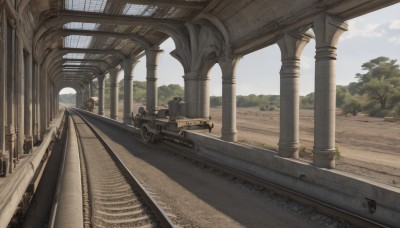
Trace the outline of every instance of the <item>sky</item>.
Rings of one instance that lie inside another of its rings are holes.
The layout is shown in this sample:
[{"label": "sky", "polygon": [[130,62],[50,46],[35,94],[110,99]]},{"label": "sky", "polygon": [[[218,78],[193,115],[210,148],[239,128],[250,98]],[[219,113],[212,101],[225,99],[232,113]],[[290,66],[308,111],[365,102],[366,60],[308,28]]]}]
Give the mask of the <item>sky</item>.
[{"label": "sky", "polygon": [[[348,21],[349,27],[349,31],[345,32],[340,38],[337,48],[337,66],[336,85],[346,85],[351,82],[356,81],[355,74],[362,72],[361,65],[370,60],[380,56],[385,56],[390,58],[399,60],[400,65],[400,3],[359,17]],[[279,94],[279,72],[281,65],[281,59],[279,47],[275,44],[244,56],[239,63],[236,74],[237,78],[237,95],[262,94]],[[158,67],[158,85],[178,84],[183,86],[184,82],[182,77],[184,74],[181,64],[169,54],[175,47],[172,39],[168,39],[159,47],[164,50],[160,57]],[[304,49],[301,59],[300,95],[305,95],[314,91],[314,71],[315,41],[311,40]],[[221,96],[222,92],[222,75],[218,63],[210,70],[210,95],[217,96]],[[146,75],[146,61],[143,57],[136,67],[134,73],[134,80],[139,81],[145,81]],[[75,93],[75,89],[65,88],[59,93]],[[119,78],[123,78],[122,71]]]}]

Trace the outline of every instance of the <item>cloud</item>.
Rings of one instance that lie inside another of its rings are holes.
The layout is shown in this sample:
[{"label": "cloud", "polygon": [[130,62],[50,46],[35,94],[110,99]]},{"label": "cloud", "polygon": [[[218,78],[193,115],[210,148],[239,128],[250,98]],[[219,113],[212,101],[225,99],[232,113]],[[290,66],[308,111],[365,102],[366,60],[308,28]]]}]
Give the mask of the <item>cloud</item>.
[{"label": "cloud", "polygon": [[400,20],[395,20],[391,22],[389,26],[389,29],[398,30],[400,29]]},{"label": "cloud", "polygon": [[350,39],[358,37],[369,38],[378,37],[382,37],[385,33],[386,32],[383,25],[379,23],[360,23],[360,21],[354,20],[349,22],[349,29],[348,31],[344,33],[343,37],[341,39],[343,40]]},{"label": "cloud", "polygon": [[396,36],[398,37],[391,37],[388,41],[395,44],[399,44],[400,46],[400,36]]}]

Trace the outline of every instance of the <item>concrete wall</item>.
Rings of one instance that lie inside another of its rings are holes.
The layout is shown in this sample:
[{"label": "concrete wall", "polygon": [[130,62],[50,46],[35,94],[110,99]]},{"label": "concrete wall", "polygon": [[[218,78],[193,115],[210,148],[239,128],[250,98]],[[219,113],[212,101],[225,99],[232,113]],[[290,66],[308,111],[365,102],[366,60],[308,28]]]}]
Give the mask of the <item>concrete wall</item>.
[{"label": "concrete wall", "polygon": [[[398,226],[400,219],[400,189],[375,182],[351,174],[336,170],[318,168],[308,163],[298,160],[279,157],[276,152],[250,146],[227,142],[214,138],[189,132],[185,132],[186,136],[195,142],[194,150],[198,155],[235,168],[273,183],[299,192],[303,194],[362,216],[389,226]],[[368,207],[365,206],[367,202],[365,198],[375,200],[376,204],[376,211],[373,213],[369,213]]]}]

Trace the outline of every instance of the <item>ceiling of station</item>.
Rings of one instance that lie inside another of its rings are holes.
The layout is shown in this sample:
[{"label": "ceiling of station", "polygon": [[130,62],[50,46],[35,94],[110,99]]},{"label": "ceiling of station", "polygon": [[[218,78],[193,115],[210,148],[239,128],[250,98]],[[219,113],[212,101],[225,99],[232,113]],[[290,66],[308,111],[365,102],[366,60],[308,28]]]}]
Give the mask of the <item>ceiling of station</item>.
[{"label": "ceiling of station", "polygon": [[140,55],[146,48],[159,45],[170,36],[161,31],[166,25],[181,26],[187,35],[188,31],[184,24],[200,15],[208,15],[217,19],[229,39],[229,44],[235,54],[243,55],[259,49],[274,43],[284,31],[289,31],[304,26],[310,26],[314,18],[322,12],[326,12],[344,19],[348,19],[399,2],[400,0],[360,0],[354,1],[340,0],[243,0],[238,1],[228,0],[30,0],[29,8],[36,25],[35,34],[40,44],[35,51],[44,57],[56,49],[60,55],[55,55],[54,60],[62,69],[61,73],[67,76],[80,74],[78,66],[90,70],[85,70],[85,76],[93,77],[121,64],[122,59]]},{"label": "ceiling of station", "polygon": [[[61,73],[66,77],[79,74],[79,66],[83,69],[86,67],[94,67],[103,73],[121,63],[123,59],[110,51],[117,51],[123,56],[127,58],[136,56],[143,52],[145,48],[143,44],[128,36],[131,35],[144,40],[148,46],[157,46],[169,37],[145,24],[125,23],[120,24],[113,21],[113,16],[125,16],[134,18],[151,18],[163,20],[176,20],[182,22],[191,18],[200,13],[205,7],[209,0],[92,0],[31,0],[31,11],[40,25],[53,18],[61,18],[52,26],[46,27],[47,31],[46,35],[53,37],[45,42],[45,48],[41,50],[43,55],[47,54],[52,50],[59,50],[62,55],[57,55],[54,61],[62,67]],[[82,22],[79,17],[84,17],[89,15],[91,17],[101,17],[99,21]],[[90,69],[88,74],[85,70],[85,76],[95,77],[99,72],[90,72]],[[67,14],[73,14],[72,18],[64,17],[60,16],[60,12]],[[105,20],[101,15],[107,15],[109,19]],[[103,52],[95,51],[91,52],[90,50],[103,50]],[[49,51],[44,50],[50,47]],[[108,49],[111,53],[106,53]]]}]

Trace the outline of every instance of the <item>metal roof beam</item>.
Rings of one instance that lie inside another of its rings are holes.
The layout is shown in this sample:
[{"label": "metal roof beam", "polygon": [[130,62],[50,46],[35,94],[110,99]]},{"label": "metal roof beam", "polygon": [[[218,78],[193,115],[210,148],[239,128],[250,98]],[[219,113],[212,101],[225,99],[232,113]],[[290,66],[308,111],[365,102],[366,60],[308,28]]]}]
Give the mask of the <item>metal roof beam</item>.
[{"label": "metal roof beam", "polygon": [[136,4],[152,5],[163,6],[168,6],[178,8],[184,8],[188,9],[201,10],[205,8],[207,4],[207,2],[192,1],[186,1],[166,0],[124,0],[125,3]]},{"label": "metal roof beam", "polygon": [[145,39],[144,37],[133,34],[127,33],[108,32],[102,31],[83,30],[69,29],[60,29],[58,30],[54,30],[48,31],[52,34],[51,35],[46,33],[46,36],[44,40],[44,44],[53,42],[57,39],[71,35],[93,36],[111,37],[121,39],[128,39],[133,41],[143,47],[146,48],[153,46],[153,44]]},{"label": "metal roof beam", "polygon": [[35,32],[34,41],[35,44],[41,36],[48,30],[65,24],[71,22],[96,23],[102,24],[121,25],[128,25],[151,26],[160,26],[168,24],[177,25],[182,25],[186,22],[182,21],[162,18],[156,18],[141,16],[135,16],[119,15],[99,13],[76,11],[62,10],[58,11],[52,10],[45,13],[51,15],[43,20],[38,28]]}]

